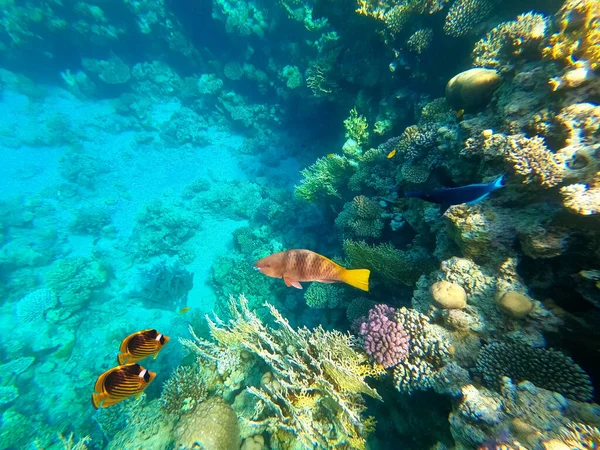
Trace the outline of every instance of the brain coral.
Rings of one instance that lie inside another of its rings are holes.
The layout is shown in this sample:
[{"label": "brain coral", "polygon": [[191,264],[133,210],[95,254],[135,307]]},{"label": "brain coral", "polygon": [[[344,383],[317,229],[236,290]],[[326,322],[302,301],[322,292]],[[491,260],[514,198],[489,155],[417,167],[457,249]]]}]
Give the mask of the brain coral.
[{"label": "brain coral", "polygon": [[241,445],[241,438],[236,414],[230,406],[220,397],[212,397],[203,403],[201,408],[196,409],[193,413],[183,416],[174,430],[175,448],[189,450],[203,448],[214,450],[238,450]]},{"label": "brain coral", "polygon": [[28,323],[42,320],[46,311],[52,308],[56,305],[57,299],[53,291],[49,289],[39,289],[25,296],[17,303],[16,310],[17,319],[21,323]]},{"label": "brain coral", "polygon": [[500,388],[502,377],[508,377],[516,382],[528,380],[538,387],[560,393],[570,399],[581,401],[591,401],[593,394],[593,389],[588,375],[573,360],[557,350],[530,347],[522,344],[492,343],[482,348],[477,363],[477,369],[481,374],[485,383],[493,388]]}]

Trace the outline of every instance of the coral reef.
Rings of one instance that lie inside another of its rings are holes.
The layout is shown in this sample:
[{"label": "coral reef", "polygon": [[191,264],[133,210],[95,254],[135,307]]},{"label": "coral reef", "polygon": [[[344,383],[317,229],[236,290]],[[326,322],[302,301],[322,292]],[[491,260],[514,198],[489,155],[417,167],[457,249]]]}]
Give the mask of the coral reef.
[{"label": "coral reef", "polygon": [[335,221],[336,226],[341,229],[345,236],[356,239],[367,238],[379,238],[384,228],[384,224],[381,218],[383,210],[378,203],[364,196],[356,196],[352,202],[345,205],[343,210],[338,216]]},{"label": "coral reef", "polygon": [[[232,297],[230,301],[230,311],[232,319],[227,325],[209,321],[212,336],[216,342],[207,341],[194,336],[193,340],[181,340],[184,344],[200,357],[201,364],[220,365],[226,372],[213,372],[213,381],[206,384],[209,390],[222,382],[233,368],[217,363],[231,359],[234,353],[247,360],[257,358],[266,368],[258,385],[248,385],[244,391],[254,397],[254,406],[237,412],[248,429],[242,437],[250,436],[265,430],[270,434],[271,446],[275,448],[294,448],[298,445],[310,446],[319,445],[325,447],[336,445],[342,448],[365,448],[365,436],[371,429],[371,420],[361,417],[365,407],[361,394],[366,394],[375,398],[380,398],[376,391],[365,383],[364,377],[376,372],[368,363],[366,355],[355,350],[357,344],[352,337],[336,331],[329,332],[319,328],[312,330],[304,328],[294,330],[272,305],[267,305],[278,327],[273,329],[268,327],[248,309],[248,300],[243,296],[238,299]],[[248,379],[242,376],[239,380],[247,384]]]},{"label": "coral reef", "polygon": [[444,32],[448,35],[455,37],[462,36],[472,32],[493,10],[495,1],[491,0],[456,0],[450,8],[446,17],[444,27]]}]

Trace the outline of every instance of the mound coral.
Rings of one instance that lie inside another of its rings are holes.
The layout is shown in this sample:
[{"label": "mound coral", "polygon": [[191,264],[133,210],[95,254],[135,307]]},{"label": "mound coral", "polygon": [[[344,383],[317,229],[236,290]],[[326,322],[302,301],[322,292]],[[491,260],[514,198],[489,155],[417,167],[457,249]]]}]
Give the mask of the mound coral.
[{"label": "mound coral", "polygon": [[475,68],[460,73],[455,76],[447,83],[446,90],[446,98],[449,104],[458,110],[463,109],[467,111],[473,111],[487,104],[501,81],[500,77],[494,69]]},{"label": "mound coral", "polygon": [[402,325],[394,320],[395,309],[383,304],[379,304],[370,310],[365,322],[361,323],[360,334],[364,342],[365,351],[379,364],[386,368],[394,367],[408,356],[409,340],[407,333],[403,330]]},{"label": "mound coral", "polygon": [[204,448],[218,450],[238,450],[241,445],[240,432],[237,417],[231,406],[219,397],[212,397],[202,403],[202,407],[195,410],[194,414],[186,414],[179,421],[173,432],[173,436],[175,443],[175,448],[184,449]]},{"label": "mound coral", "polygon": [[90,299],[93,293],[99,290],[106,281],[107,277],[106,273],[99,263],[93,260],[79,257],[59,259],[51,265],[46,273],[45,278],[48,285],[58,296],[60,305],[71,311],[75,311],[83,308]]},{"label": "mound coral", "polygon": [[482,348],[477,363],[477,368],[487,385],[499,389],[503,377],[508,377],[517,382],[528,380],[538,387],[558,392],[570,399],[581,401],[590,401],[593,396],[592,386],[588,375],[573,360],[557,350],[530,347],[522,344],[492,343]]},{"label": "mound coral", "polygon": [[[275,308],[266,303],[278,327],[273,329],[266,326],[248,307],[248,300],[243,296],[238,299],[230,298],[230,314],[232,319],[227,325],[208,320],[214,343],[199,338],[192,332],[194,340],[182,339],[183,343],[200,357],[201,363],[212,366],[218,361],[231,358],[232,352],[237,353],[247,360],[255,358],[262,362],[268,370],[260,386],[247,386],[246,391],[255,401],[254,408],[245,408],[239,412],[242,421],[248,428],[246,435],[250,436],[265,430],[271,435],[271,444],[277,448],[288,449],[313,446],[365,449],[365,437],[372,428],[372,421],[361,416],[365,408],[361,393],[380,399],[376,391],[365,383],[364,376],[375,374],[375,370],[368,362],[367,355],[356,350],[358,344],[351,335],[326,331],[320,327],[313,330],[303,328],[294,330]],[[242,373],[241,381],[248,382],[248,378]]]}]

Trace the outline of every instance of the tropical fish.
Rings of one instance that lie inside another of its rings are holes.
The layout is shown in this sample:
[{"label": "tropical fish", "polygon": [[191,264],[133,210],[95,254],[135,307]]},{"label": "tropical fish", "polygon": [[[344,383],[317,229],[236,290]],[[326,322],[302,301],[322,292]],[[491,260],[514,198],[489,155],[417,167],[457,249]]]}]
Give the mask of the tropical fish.
[{"label": "tropical fish", "polygon": [[328,158],[332,158],[336,155],[333,153],[331,153],[327,155]]},{"label": "tropical fish", "polygon": [[261,273],[274,278],[282,278],[288,287],[292,286],[298,289],[302,289],[300,282],[311,281],[326,283],[342,282],[367,292],[370,273],[369,269],[356,269],[352,270],[346,269],[325,257],[309,250],[290,250],[273,254],[261,259],[254,264],[254,268]]},{"label": "tropical fish", "polygon": [[179,312],[179,314],[183,314],[191,310],[191,308],[189,307],[186,307],[182,308]]},{"label": "tropical fish", "polygon": [[494,181],[486,184],[474,184],[453,188],[449,188],[428,192],[408,192],[404,193],[404,197],[418,198],[430,202],[440,204],[444,210],[453,205],[462,204],[474,204],[480,201],[486,197],[492,192],[505,186],[505,181],[504,174]]},{"label": "tropical fish", "polygon": [[92,403],[95,409],[104,408],[111,406],[122,401],[131,396],[139,396],[155,378],[156,373],[144,369],[138,363],[117,366],[101,374],[96,381],[92,398]]},{"label": "tropical fish", "polygon": [[159,352],[169,340],[170,338],[159,333],[154,329],[147,329],[132,334],[125,338],[121,343],[119,350],[120,352],[117,357],[119,364],[134,363],[139,361],[151,355],[155,358]]},{"label": "tropical fish", "polygon": [[396,154],[397,150],[395,149],[394,149],[388,153],[387,158],[389,159],[393,158]]}]

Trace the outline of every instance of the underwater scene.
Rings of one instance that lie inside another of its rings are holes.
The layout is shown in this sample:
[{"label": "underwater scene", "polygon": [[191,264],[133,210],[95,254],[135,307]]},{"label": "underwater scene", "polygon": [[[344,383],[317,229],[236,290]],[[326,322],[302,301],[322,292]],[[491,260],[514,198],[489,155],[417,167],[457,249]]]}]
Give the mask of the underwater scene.
[{"label": "underwater scene", "polygon": [[591,450],[600,448],[600,0],[0,0],[0,450]]}]

